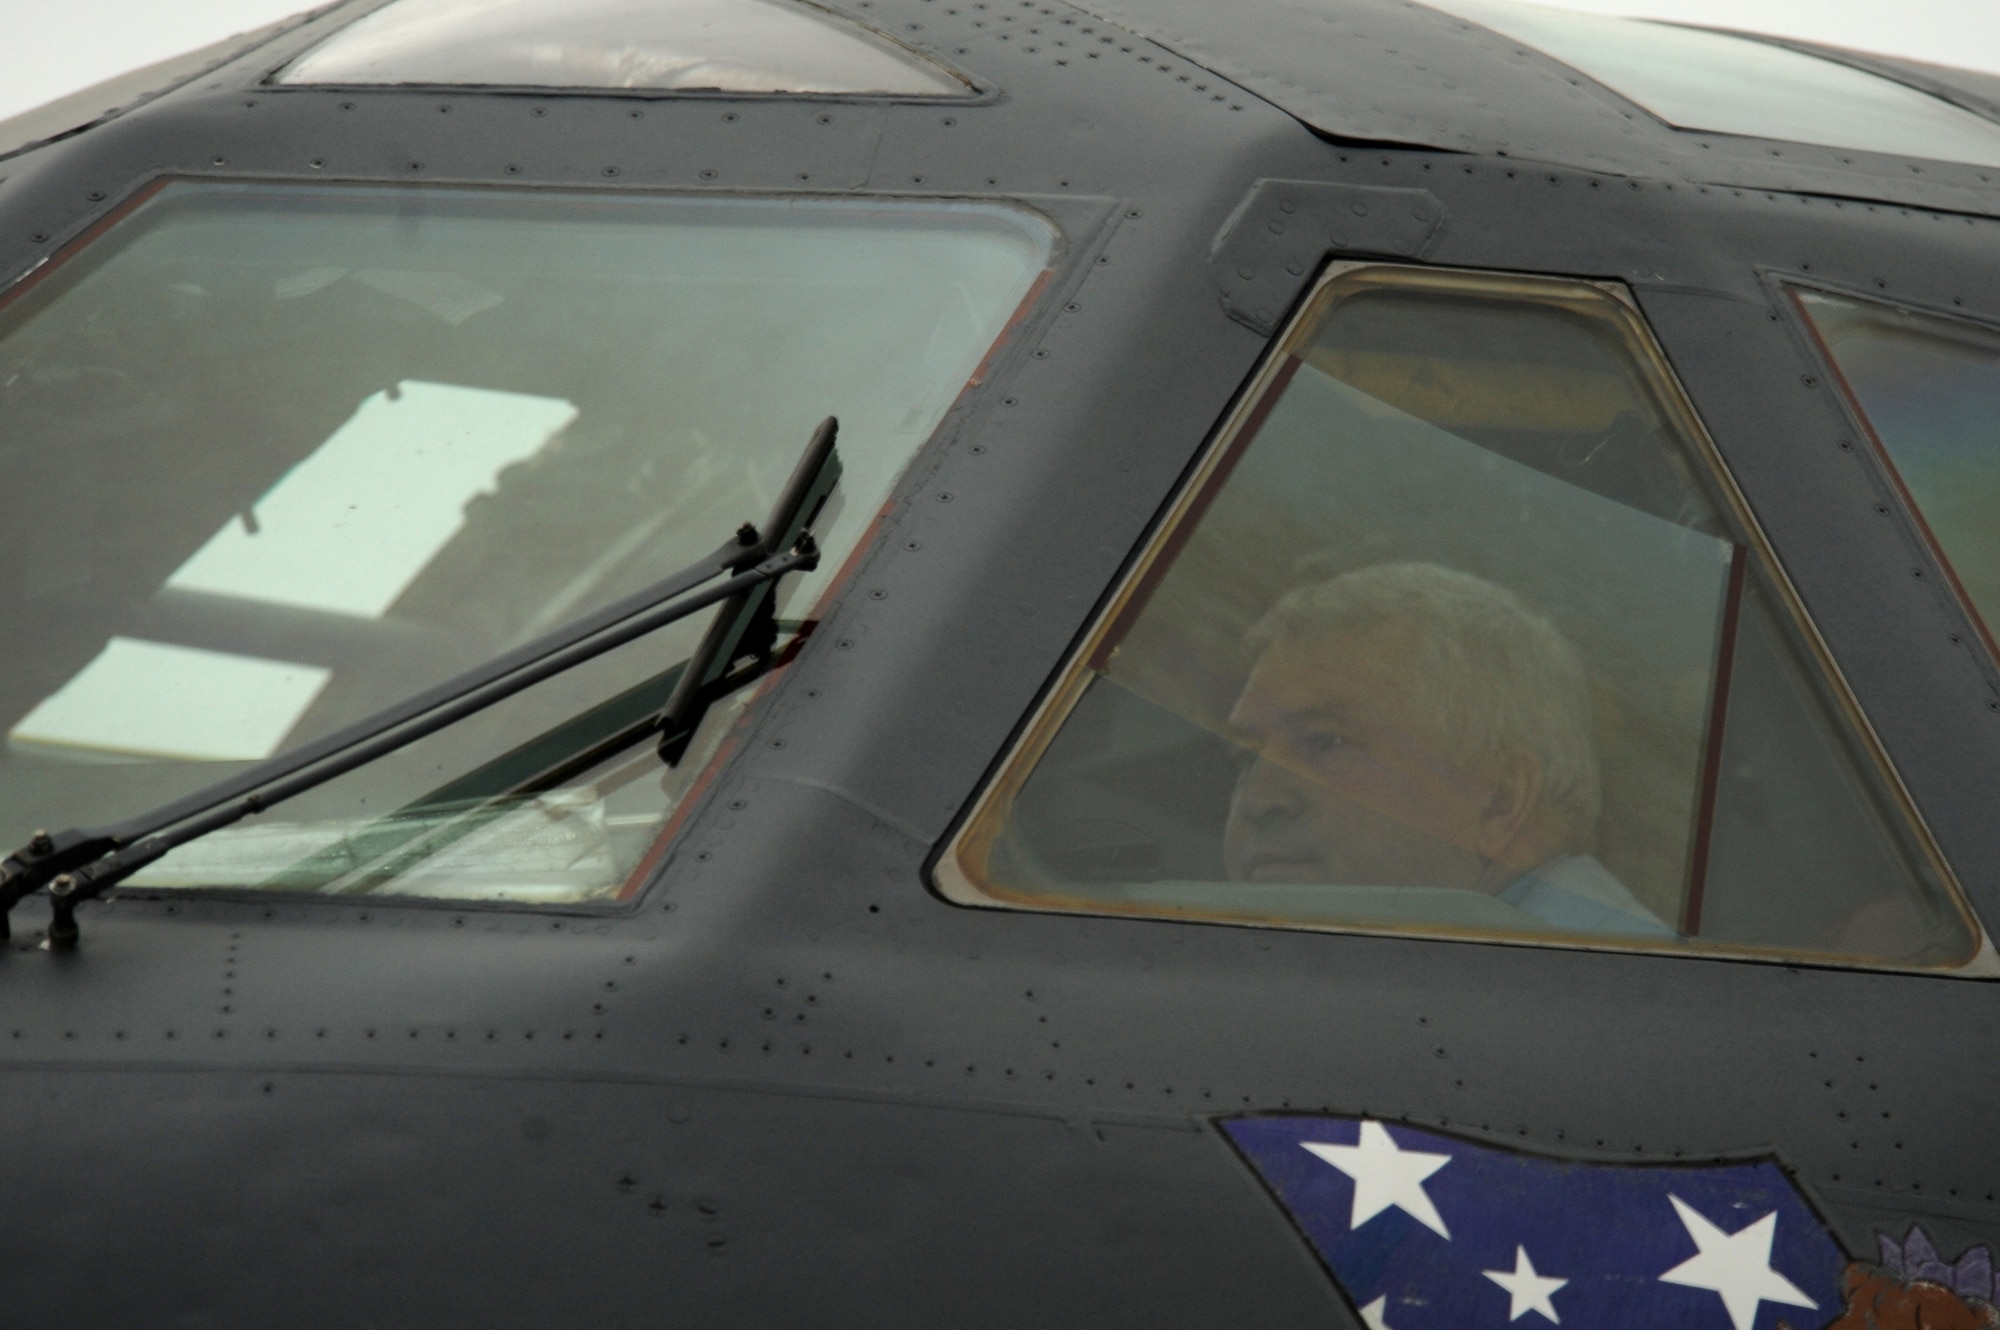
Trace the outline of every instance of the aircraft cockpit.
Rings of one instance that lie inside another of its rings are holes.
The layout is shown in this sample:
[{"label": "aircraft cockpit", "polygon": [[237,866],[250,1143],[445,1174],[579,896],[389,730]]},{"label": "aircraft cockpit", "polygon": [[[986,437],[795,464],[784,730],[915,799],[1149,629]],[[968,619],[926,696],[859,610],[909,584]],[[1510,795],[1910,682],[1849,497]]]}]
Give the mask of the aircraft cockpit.
[{"label": "aircraft cockpit", "polygon": [[2000,1156],[1989,1144],[2000,967],[2000,436],[2000,78],[1789,39],[1469,0],[345,0],[0,124],[0,1027],[10,1166],[9,1324],[1330,1325],[1378,1330],[1554,1325],[1776,1330],[2000,1326]]}]

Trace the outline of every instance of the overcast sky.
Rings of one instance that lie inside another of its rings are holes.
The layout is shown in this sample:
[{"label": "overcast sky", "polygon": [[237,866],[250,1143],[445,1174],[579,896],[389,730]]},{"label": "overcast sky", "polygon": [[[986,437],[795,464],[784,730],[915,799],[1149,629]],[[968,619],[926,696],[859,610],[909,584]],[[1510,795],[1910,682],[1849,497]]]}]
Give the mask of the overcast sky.
[{"label": "overcast sky", "polygon": [[[0,119],[132,68],[257,27],[308,7],[297,0],[0,0]],[[1757,30],[2000,73],[2000,0],[1559,0],[1565,7]]]}]

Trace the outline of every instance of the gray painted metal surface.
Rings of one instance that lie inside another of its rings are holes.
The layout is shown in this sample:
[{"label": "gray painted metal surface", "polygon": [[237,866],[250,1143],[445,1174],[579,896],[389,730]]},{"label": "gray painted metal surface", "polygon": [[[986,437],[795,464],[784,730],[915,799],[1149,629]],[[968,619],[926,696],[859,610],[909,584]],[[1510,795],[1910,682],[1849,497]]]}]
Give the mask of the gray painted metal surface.
[{"label": "gray painted metal surface", "polygon": [[1058,221],[1065,247],[1051,284],[901,483],[873,546],[634,906],[605,913],[283,898],[121,899],[84,908],[85,948],[67,957],[32,950],[44,907],[31,901],[0,967],[11,1233],[4,1258],[12,1323],[291,1324],[1069,1324],[1352,1324],[1329,1280],[1206,1115],[1307,1105],[1428,1123],[1526,1147],[1650,1161],[1775,1149],[1826,1207],[1851,1250],[1920,1219],[1944,1245],[2000,1241],[2000,1153],[1985,1127],[2000,1091],[2000,990],[1980,982],[1763,964],[964,910],[930,892],[925,866],[1264,351],[1285,299],[1246,299],[1239,269],[1321,261],[1333,245],[1246,227],[1288,189],[1323,227],[1357,199],[1410,203],[1409,221],[1352,244],[1438,263],[1628,282],[1990,930],[2000,924],[2000,680],[1771,284],[1790,275],[2000,323],[1999,194],[1970,179],[1756,161],[1690,175],[1684,146],[1553,70],[1415,8],[1351,0],[1322,21],[1285,0],[1216,8],[1179,0],[1121,0],[1117,26],[1066,4],[874,0],[853,11],[970,71],[992,91],[981,104],[303,90],[259,83],[335,20],[326,17],[123,117],[6,162],[0,192],[0,280],[22,276],[159,174],[678,190],[829,190],[1020,199]]}]

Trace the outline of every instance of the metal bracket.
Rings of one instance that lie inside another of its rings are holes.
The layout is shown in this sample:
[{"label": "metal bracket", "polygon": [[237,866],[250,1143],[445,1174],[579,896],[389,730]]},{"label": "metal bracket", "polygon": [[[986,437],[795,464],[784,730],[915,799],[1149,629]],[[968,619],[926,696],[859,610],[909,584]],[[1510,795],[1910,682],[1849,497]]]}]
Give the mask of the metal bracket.
[{"label": "metal bracket", "polygon": [[1444,210],[1435,197],[1425,190],[1262,178],[1254,184],[1217,235],[1208,261],[1228,316],[1266,336],[1274,333],[1328,253],[1422,259],[1444,227]]}]

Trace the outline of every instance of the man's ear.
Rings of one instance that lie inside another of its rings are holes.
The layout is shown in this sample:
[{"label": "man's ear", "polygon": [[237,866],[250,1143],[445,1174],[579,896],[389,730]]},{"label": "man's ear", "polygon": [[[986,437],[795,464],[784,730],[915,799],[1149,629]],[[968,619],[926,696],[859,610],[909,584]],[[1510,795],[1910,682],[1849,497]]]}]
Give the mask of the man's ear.
[{"label": "man's ear", "polygon": [[[1484,858],[1525,870],[1540,862],[1539,847],[1524,843],[1532,838],[1533,824],[1542,808],[1545,775],[1538,759],[1526,752],[1510,751],[1497,760],[1492,769],[1491,797],[1479,820],[1479,851]],[[1524,857],[1531,862],[1514,863]]]}]

